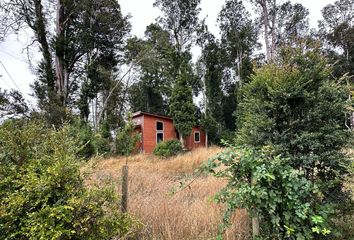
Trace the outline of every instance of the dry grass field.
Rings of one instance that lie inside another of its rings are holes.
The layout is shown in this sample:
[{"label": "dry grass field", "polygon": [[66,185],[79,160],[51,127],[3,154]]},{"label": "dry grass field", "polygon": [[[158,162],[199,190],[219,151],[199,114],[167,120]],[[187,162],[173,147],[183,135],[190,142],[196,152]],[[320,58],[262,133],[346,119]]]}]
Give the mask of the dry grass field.
[{"label": "dry grass field", "polygon": [[[224,186],[225,181],[211,177],[199,177],[192,183],[190,187],[173,195],[171,194],[171,189],[178,186],[180,181],[188,180],[193,174],[194,170],[198,168],[202,162],[221,151],[221,149],[216,147],[212,147],[208,149],[201,148],[182,155],[167,159],[162,159],[149,155],[137,155],[128,158],[129,172],[129,200],[128,207],[130,213],[140,219],[144,225],[143,229],[139,234],[139,239],[166,239],[170,240],[199,239],[211,239],[215,237],[218,231],[218,227],[222,221],[223,210],[223,206],[217,204],[212,200],[212,196]],[[125,158],[112,158],[108,159],[103,159],[96,162],[89,184],[99,184],[106,181],[112,181],[117,184],[117,191],[120,192],[121,176],[121,170],[126,160]],[[233,226],[224,233],[224,239],[249,239],[248,231],[249,225],[247,214],[244,210],[238,210],[233,218]]]}]

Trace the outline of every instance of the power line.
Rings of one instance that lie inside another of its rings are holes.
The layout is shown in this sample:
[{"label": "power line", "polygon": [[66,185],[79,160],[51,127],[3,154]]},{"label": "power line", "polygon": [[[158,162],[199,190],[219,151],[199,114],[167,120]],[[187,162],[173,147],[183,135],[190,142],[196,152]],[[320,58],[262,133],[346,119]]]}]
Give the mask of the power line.
[{"label": "power line", "polygon": [[[1,60],[0,59],[0,64],[2,65],[10,79],[11,79],[12,82],[16,87],[19,92],[22,93],[22,92],[12,77],[5,66]],[[24,94],[21,94],[22,96],[29,105],[32,105],[31,101],[28,99],[27,98]],[[6,81],[5,82],[6,84]]]},{"label": "power line", "polygon": [[26,61],[15,56],[1,49],[0,48],[0,52],[1,52],[15,59],[16,60],[23,62],[27,64],[27,62]]},{"label": "power line", "polygon": [[21,91],[20,89],[10,74],[5,66],[1,60],[0,59],[0,63],[3,67],[5,71],[9,77],[12,82],[15,86],[20,93]]},{"label": "power line", "polygon": [[11,89],[11,88],[5,79],[6,78],[1,77],[4,75],[0,75],[0,79],[4,79],[3,80],[6,86],[10,89]]}]

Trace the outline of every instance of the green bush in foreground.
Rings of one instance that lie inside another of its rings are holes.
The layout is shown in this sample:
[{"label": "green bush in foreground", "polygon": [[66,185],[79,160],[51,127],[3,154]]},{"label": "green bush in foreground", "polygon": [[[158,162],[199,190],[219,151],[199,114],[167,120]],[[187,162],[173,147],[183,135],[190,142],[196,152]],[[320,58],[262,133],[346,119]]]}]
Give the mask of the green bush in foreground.
[{"label": "green bush in foreground", "polygon": [[[229,178],[229,184],[220,195],[219,199],[227,204],[229,212],[241,206],[247,208],[253,216],[257,216],[260,221],[262,239],[350,239],[348,235],[335,225],[340,217],[353,215],[351,192],[345,188],[346,181],[353,176],[351,170],[351,161],[344,151],[349,141],[349,132],[345,125],[345,114],[348,108],[348,100],[349,89],[345,86],[346,78],[334,79],[330,68],[317,46],[307,43],[301,48],[284,48],[280,53],[280,57],[274,63],[268,64],[257,70],[251,78],[251,82],[243,86],[237,114],[237,130],[231,151],[219,156],[215,161],[227,166],[222,175]],[[234,146],[243,146],[239,150]]]},{"label": "green bush in foreground", "polygon": [[65,127],[59,130],[48,129],[42,122],[28,122],[22,120],[18,121],[7,121],[0,128],[0,239],[110,239],[115,236],[122,236],[128,233],[136,225],[135,221],[126,215],[122,215],[119,211],[119,205],[113,187],[89,188],[85,186],[83,178],[80,173],[80,162],[77,158],[77,152],[80,148],[74,138],[70,137],[69,127]]},{"label": "green bush in foreground", "polygon": [[251,216],[259,216],[261,223],[261,235],[259,239],[295,239],[299,240],[312,239],[324,239],[332,233],[328,220],[328,216],[332,213],[332,205],[321,202],[323,196],[319,189],[318,185],[305,178],[304,171],[294,169],[290,164],[290,159],[284,158],[277,154],[272,147],[266,146],[262,150],[258,150],[251,148],[240,148],[231,146],[228,150],[209,160],[206,169],[219,177],[228,179],[228,184],[216,197],[218,202],[227,204],[227,210],[224,217],[225,223],[229,222],[233,212],[238,208],[244,208],[248,210]]},{"label": "green bush in foreground", "polygon": [[177,140],[170,140],[168,141],[160,142],[156,147],[153,152],[154,155],[164,157],[169,157],[174,156],[182,152],[183,150],[181,143]]}]

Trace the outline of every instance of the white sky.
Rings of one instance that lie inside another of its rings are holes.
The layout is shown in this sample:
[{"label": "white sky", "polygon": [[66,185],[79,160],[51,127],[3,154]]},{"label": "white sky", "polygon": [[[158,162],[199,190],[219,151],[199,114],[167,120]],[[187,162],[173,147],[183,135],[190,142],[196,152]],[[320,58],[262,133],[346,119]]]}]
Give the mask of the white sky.
[{"label": "white sky", "polygon": [[[33,71],[30,67],[27,53],[24,49],[30,40],[27,34],[23,34],[20,36],[11,35],[5,42],[0,42],[0,87],[3,89],[8,89],[12,88],[17,89],[16,84],[20,91],[25,94],[26,99],[32,99],[29,95],[31,92],[30,85],[35,77]],[[119,0],[124,15],[129,13],[133,17],[130,19],[132,26],[132,35],[143,36],[146,26],[155,21],[155,20],[159,15],[159,10],[153,7],[154,0]],[[202,11],[200,17],[202,19],[207,16],[206,22],[211,32],[218,36],[219,31],[216,22],[217,16],[221,9],[221,8],[225,1],[223,0],[201,0],[201,5]],[[333,4],[336,0],[291,0],[291,2],[304,4],[303,5],[310,10],[310,27],[315,28],[317,27],[317,23],[321,18],[321,9],[328,4]],[[34,51],[29,57],[34,66],[40,55]],[[8,75],[1,63],[5,66],[9,74]],[[248,8],[248,11],[252,12],[252,9]]]}]

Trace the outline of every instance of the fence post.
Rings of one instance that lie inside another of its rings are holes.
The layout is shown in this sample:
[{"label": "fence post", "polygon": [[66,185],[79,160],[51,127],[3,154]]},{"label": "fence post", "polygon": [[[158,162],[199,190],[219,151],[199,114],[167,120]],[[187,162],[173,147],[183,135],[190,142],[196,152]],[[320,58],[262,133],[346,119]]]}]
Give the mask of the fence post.
[{"label": "fence post", "polygon": [[[259,220],[258,216],[254,216],[252,219],[252,235],[253,239],[255,239],[259,236],[260,232],[259,225]],[[251,184],[253,185],[255,184],[255,180],[252,176],[251,180]]]},{"label": "fence post", "polygon": [[252,220],[252,233],[253,239],[256,239],[259,235],[259,221],[258,217],[253,217]]},{"label": "fence post", "polygon": [[129,170],[128,165],[124,165],[122,168],[122,192],[121,207],[121,211],[124,213],[126,213],[128,209],[128,168]]}]

